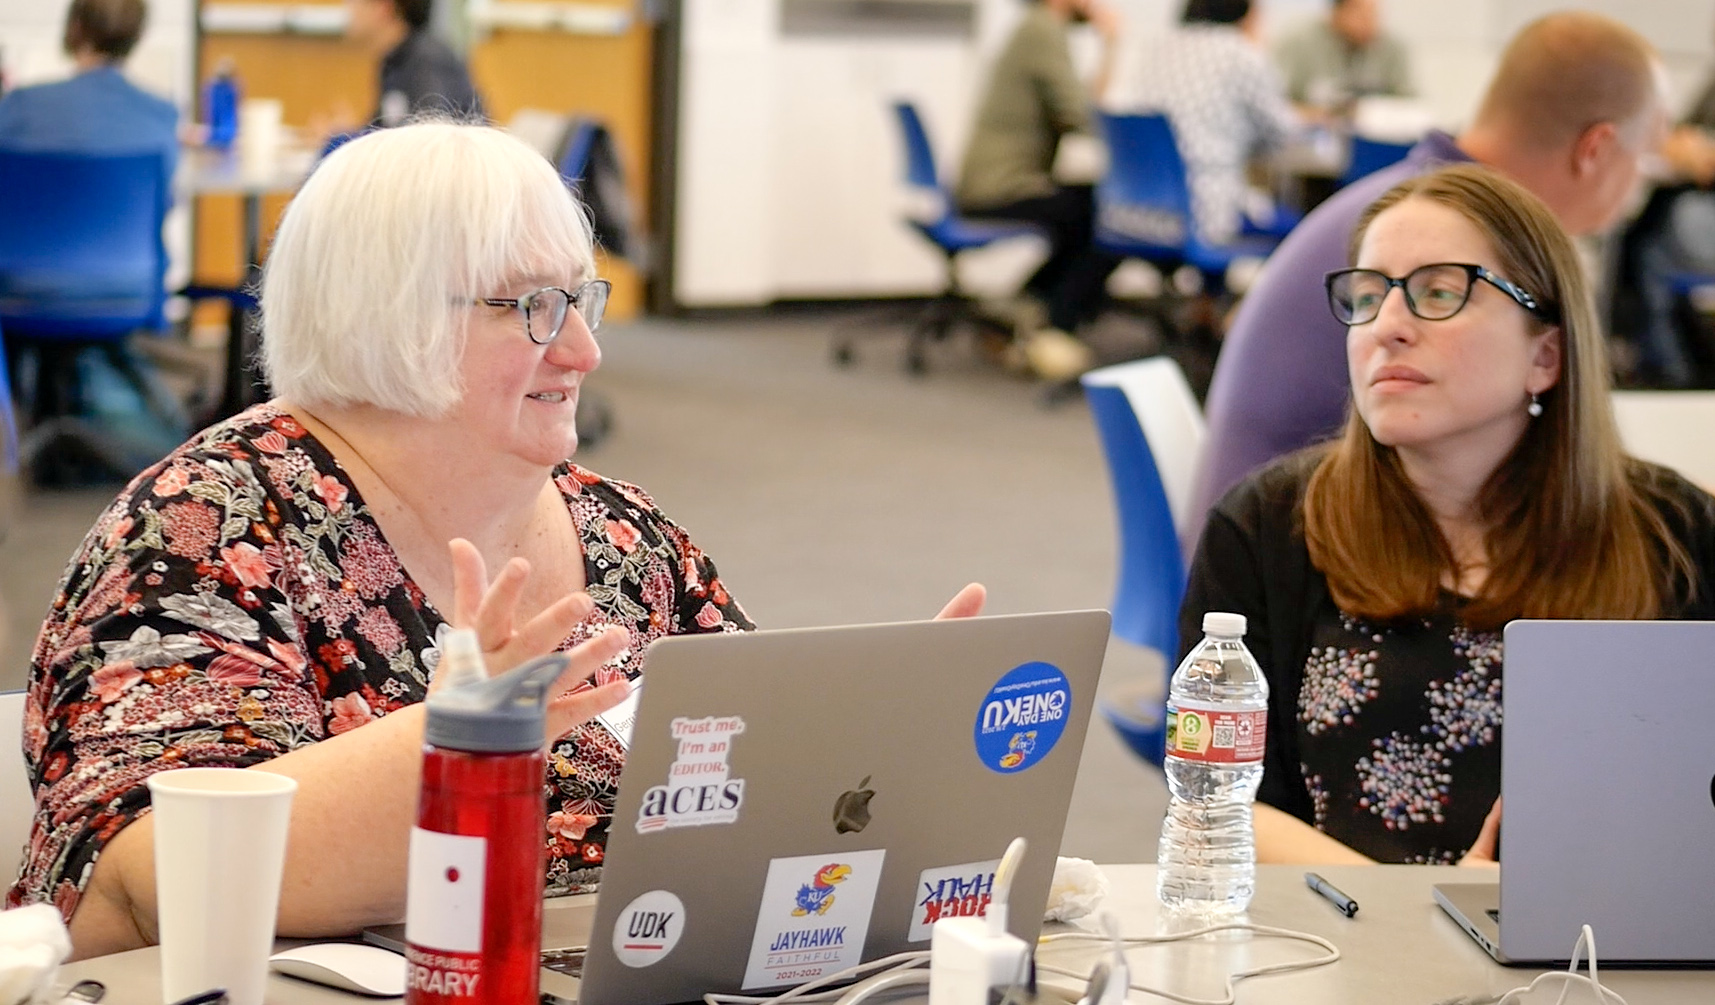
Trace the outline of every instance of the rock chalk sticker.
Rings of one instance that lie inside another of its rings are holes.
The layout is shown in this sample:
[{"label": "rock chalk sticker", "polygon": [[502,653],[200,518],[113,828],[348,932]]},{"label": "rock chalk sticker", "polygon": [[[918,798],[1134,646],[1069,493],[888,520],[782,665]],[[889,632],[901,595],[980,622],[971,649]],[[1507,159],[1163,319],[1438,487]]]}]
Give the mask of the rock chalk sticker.
[{"label": "rock chalk sticker", "polygon": [[653,890],[638,896],[620,912],[613,934],[614,955],[627,967],[640,968],[653,965],[671,953],[685,930],[685,911],[682,900],[668,890]]},{"label": "rock chalk sticker", "polygon": [[861,960],[886,849],[772,859],[770,863],[743,985],[745,990],[803,983],[858,965]]},{"label": "rock chalk sticker", "polygon": [[943,918],[960,917],[985,917],[991,899],[995,875],[1001,861],[997,860],[928,869],[921,872],[908,937],[911,943],[931,940],[933,923]]},{"label": "rock chalk sticker", "polygon": [[985,697],[978,711],[974,731],[976,753],[984,765],[999,773],[1010,774],[1027,770],[1045,757],[1054,747],[1063,733],[1070,710],[1071,696],[1069,683],[1062,670],[1048,663],[1038,661],[1020,665],[1004,674]]},{"label": "rock chalk sticker", "polygon": [[646,834],[669,828],[733,823],[737,820],[743,799],[744,780],[728,778],[728,759],[733,738],[745,730],[744,720],[739,716],[693,718],[674,718],[669,729],[678,746],[667,784],[650,787],[644,794],[636,825],[637,833]]}]

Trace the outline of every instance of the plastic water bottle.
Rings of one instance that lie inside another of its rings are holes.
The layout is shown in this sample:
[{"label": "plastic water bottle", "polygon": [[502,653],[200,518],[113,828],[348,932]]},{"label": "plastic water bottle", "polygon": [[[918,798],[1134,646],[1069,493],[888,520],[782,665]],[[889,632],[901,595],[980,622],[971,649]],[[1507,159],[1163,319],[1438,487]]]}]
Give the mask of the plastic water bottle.
[{"label": "plastic water bottle", "polygon": [[232,60],[224,59],[218,64],[205,89],[205,110],[209,126],[208,145],[219,150],[230,147],[236,136],[238,128],[238,109],[240,98],[240,90]]},{"label": "plastic water bottle", "polygon": [[1172,677],[1168,697],[1165,772],[1171,794],[1158,852],[1158,896],[1171,909],[1200,914],[1222,915],[1243,912],[1253,896],[1255,877],[1255,841],[1251,807],[1262,777],[1269,688],[1258,664],[1242,642],[1247,620],[1240,614],[1209,612],[1203,617],[1204,640],[1186,656]]}]

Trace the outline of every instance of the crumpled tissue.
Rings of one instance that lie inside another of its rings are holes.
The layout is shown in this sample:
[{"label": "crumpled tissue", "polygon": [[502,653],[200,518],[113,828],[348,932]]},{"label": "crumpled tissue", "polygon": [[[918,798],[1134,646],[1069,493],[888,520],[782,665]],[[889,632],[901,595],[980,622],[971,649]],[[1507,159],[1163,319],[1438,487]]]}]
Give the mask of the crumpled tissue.
[{"label": "crumpled tissue", "polygon": [[22,1005],[26,1003],[42,1003],[48,1000],[58,973],[59,965],[72,952],[69,935],[58,911],[50,905],[39,904],[0,912],[0,1005]]},{"label": "crumpled tissue", "polygon": [[1045,921],[1072,921],[1090,914],[1109,892],[1109,883],[1104,873],[1090,859],[1058,857],[1044,915]]}]

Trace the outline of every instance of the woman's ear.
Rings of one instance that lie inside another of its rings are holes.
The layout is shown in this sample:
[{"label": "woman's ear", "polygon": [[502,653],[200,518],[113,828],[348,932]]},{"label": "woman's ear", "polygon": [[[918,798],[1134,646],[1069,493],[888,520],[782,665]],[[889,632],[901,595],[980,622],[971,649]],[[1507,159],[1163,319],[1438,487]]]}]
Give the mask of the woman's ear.
[{"label": "woman's ear", "polygon": [[1539,394],[1557,386],[1561,377],[1565,336],[1562,328],[1555,326],[1547,329],[1535,336],[1536,343],[1531,362],[1531,370],[1527,383],[1527,393]]}]

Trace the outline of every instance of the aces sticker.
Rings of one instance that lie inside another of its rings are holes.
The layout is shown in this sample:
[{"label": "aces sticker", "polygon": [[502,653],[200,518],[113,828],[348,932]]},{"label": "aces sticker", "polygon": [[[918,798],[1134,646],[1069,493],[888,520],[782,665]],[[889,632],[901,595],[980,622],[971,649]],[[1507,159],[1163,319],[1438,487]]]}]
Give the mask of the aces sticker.
[{"label": "aces sticker", "polygon": [[613,931],[613,949],[616,957],[627,966],[635,968],[646,967],[658,962],[672,952],[685,928],[685,911],[682,901],[673,893],[662,889],[641,894],[621,911]]},{"label": "aces sticker", "polygon": [[991,899],[995,875],[1001,860],[997,860],[931,869],[921,871],[908,938],[911,943],[931,940],[933,924],[942,918],[959,917],[985,917]]},{"label": "aces sticker", "polygon": [[835,973],[860,963],[886,850],[876,850],[774,859],[770,863],[743,985],[745,990],[800,983]]},{"label": "aces sticker", "polygon": [[669,828],[732,823],[737,820],[743,799],[744,780],[728,778],[728,760],[733,739],[745,730],[745,722],[740,716],[692,718],[675,718],[670,725],[672,735],[678,745],[676,759],[670,767],[668,784],[654,786],[645,791],[635,827],[638,833],[647,834]]},{"label": "aces sticker", "polygon": [[978,710],[974,731],[974,739],[977,755],[984,765],[999,773],[1017,773],[1033,767],[1053,749],[1064,731],[1071,708],[1070,685],[1064,673],[1046,662],[1030,662],[1017,667],[1005,674],[987,694]]}]

